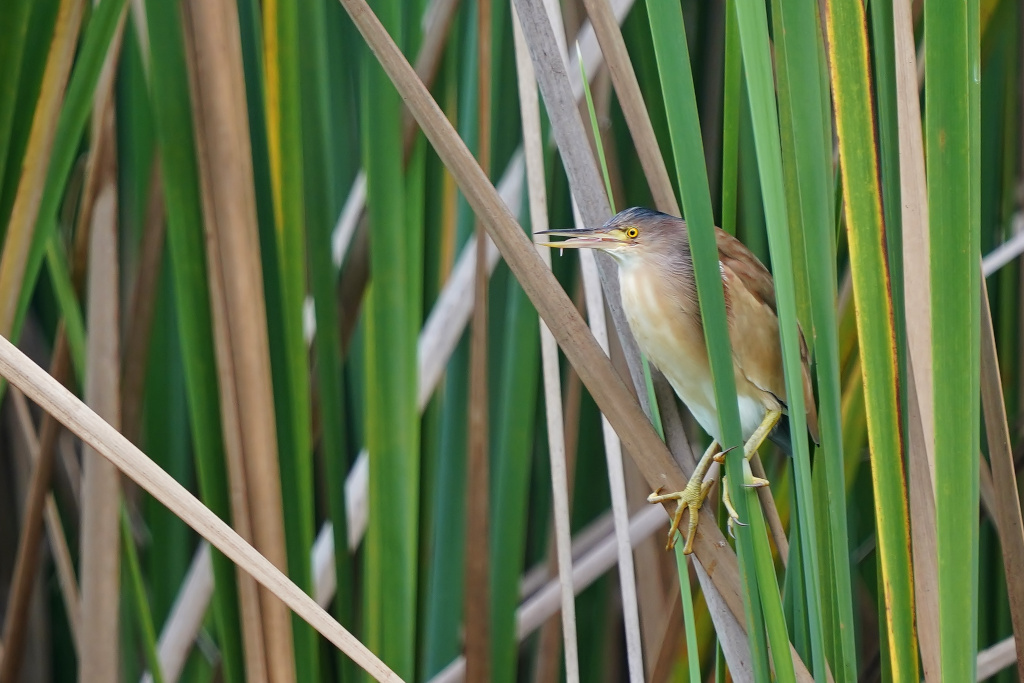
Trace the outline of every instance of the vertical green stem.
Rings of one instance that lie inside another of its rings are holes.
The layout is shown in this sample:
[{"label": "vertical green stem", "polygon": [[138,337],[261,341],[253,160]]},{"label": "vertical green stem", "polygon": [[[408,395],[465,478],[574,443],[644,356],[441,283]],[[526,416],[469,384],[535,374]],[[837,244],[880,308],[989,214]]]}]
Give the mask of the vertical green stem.
[{"label": "vertical green stem", "polygon": [[935,428],[936,500],[957,502],[937,505],[937,536],[941,659],[943,680],[973,680],[975,667],[977,604],[978,506],[979,392],[979,271],[977,261],[980,249],[978,104],[980,71],[978,1],[929,3],[925,10],[926,53],[926,134],[932,301],[932,327]]},{"label": "vertical green stem", "polygon": [[[364,143],[363,159],[367,177],[371,285],[366,312],[367,433],[370,456],[370,506],[366,556],[365,610],[367,643],[405,680],[414,676],[417,594],[419,483],[419,420],[416,408],[417,381],[416,358],[417,322],[413,313],[419,306],[410,300],[413,244],[405,207],[405,183],[402,165],[402,105],[398,94],[372,53],[364,51],[363,107]],[[402,45],[403,10],[399,3],[374,2],[374,11],[398,44]]]}]

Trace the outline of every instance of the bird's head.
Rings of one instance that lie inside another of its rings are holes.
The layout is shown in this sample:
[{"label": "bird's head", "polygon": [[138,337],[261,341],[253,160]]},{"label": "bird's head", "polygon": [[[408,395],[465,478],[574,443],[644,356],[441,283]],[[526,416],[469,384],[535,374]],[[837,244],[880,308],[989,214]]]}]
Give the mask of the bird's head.
[{"label": "bird's head", "polygon": [[685,222],[678,218],[644,208],[635,207],[619,212],[599,228],[581,228],[543,231],[535,234],[570,238],[564,241],[543,244],[553,248],[587,248],[605,250],[624,268],[640,265],[656,265],[667,258],[678,257],[683,252],[689,256]]}]

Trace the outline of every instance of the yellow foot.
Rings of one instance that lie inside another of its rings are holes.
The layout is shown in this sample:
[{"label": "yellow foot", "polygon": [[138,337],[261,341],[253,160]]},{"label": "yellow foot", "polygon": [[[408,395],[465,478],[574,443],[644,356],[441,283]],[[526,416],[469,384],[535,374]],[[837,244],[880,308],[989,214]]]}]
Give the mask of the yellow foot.
[{"label": "yellow foot", "polygon": [[717,442],[713,442],[700,460],[684,490],[660,495],[660,488],[648,497],[648,503],[658,503],[669,500],[677,500],[677,505],[668,534],[666,549],[670,549],[675,545],[677,532],[684,512],[689,510],[689,522],[684,554],[689,554],[693,552],[693,542],[698,522],[698,513],[714,481],[704,482],[704,478],[719,449]]},{"label": "yellow foot", "polygon": [[[732,502],[730,491],[728,485],[727,478],[723,475],[722,484],[722,501],[726,508],[729,515],[728,526],[728,531],[731,537],[735,539],[734,525],[747,526],[747,524],[741,521],[737,512]],[[750,477],[744,486],[748,488],[759,488],[769,486],[769,481],[763,478],[757,477]],[[719,462],[724,462],[724,456],[720,460],[717,456],[715,460]]]},{"label": "yellow foot", "polygon": [[728,526],[729,536],[735,539],[734,525],[746,526],[748,525],[740,520],[738,513],[733,505],[728,485],[727,478],[723,476],[722,483],[722,501],[729,515]]}]

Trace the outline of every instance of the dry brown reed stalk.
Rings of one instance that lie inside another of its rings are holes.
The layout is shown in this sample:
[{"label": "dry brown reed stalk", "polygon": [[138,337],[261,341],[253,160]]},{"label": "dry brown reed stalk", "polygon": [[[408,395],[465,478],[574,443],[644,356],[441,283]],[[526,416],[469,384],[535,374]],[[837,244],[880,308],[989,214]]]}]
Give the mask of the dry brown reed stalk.
[{"label": "dry brown reed stalk", "polygon": [[[81,537],[81,614],[89,618],[89,627],[81,632],[79,667],[82,680],[116,680],[120,667],[120,512],[122,503],[120,475],[116,468],[92,449],[84,448],[83,464]],[[89,232],[89,264],[87,272],[88,325],[87,368],[84,391],[86,402],[104,419],[115,427],[120,424],[120,338],[118,230],[113,108],[109,107],[99,113],[105,132],[100,147],[94,151],[100,159],[96,166],[98,183]]]},{"label": "dry brown reed stalk", "polygon": [[[252,295],[263,291],[252,162],[237,5],[229,2],[189,2],[184,5],[185,31],[201,185],[221,407],[233,521],[280,570],[287,570],[282,498],[264,297]],[[268,590],[260,589],[244,576],[238,577],[247,674],[253,680],[289,681],[295,676],[291,619],[286,609]]]},{"label": "dry brown reed stalk", "polygon": [[301,617],[379,681],[393,682],[402,680],[279,570],[182,486],[69,391],[61,385],[5,338],[0,338],[0,374],[92,448],[105,457],[234,562],[272,592]]},{"label": "dry brown reed stalk", "polygon": [[[471,683],[485,683],[491,677],[491,610],[489,517],[490,509],[489,435],[488,414],[489,409],[487,368],[488,352],[488,284],[490,271],[487,266],[487,248],[484,230],[477,220],[476,264],[474,281],[475,299],[470,334],[469,391],[466,480],[466,527],[464,616],[467,680]],[[489,174],[491,153],[491,75],[492,71],[491,0],[479,0],[477,4],[477,50],[478,70],[477,86],[478,164]]]},{"label": "dry brown reed stalk", "polygon": [[1000,541],[1016,651],[1018,655],[1018,679],[1024,682],[1024,664],[1019,655],[1024,653],[1024,529],[1003,392],[987,287],[983,279],[981,289],[981,309],[980,313],[981,335],[981,400],[996,502],[995,511],[999,520],[996,526]]},{"label": "dry brown reed stalk", "polygon": [[[345,8],[418,121],[448,170],[453,174],[476,213],[483,218],[488,231],[523,288],[549,326],[603,413],[608,417],[651,486],[681,491],[684,476],[637,403],[616,373],[560,286],[543,264],[525,235],[445,116],[366,3],[359,0],[341,0]],[[695,550],[731,612],[740,619],[743,614],[737,559],[713,521],[703,517],[695,541]],[[542,16],[543,8],[525,4],[517,4],[526,27],[544,36],[550,36],[550,26]],[[566,108],[552,107],[552,101],[563,102],[567,93],[558,83],[550,94],[541,82],[549,110]],[[798,680],[811,680],[805,665],[796,655],[793,659]],[[543,55],[551,53],[550,40],[531,44],[531,51]],[[564,69],[556,69],[555,78],[565,75]],[[563,145],[563,161],[570,145]],[[601,200],[596,206],[607,205]]]},{"label": "dry brown reed stalk", "polygon": [[938,681],[940,674],[938,591],[938,575],[935,527],[933,387],[932,382],[931,304],[929,268],[929,223],[921,122],[917,60],[909,2],[893,2],[893,20],[899,140],[901,215],[903,247],[903,284],[905,305],[907,348],[907,401],[908,421],[907,446],[910,512],[916,611],[923,675],[926,681]]},{"label": "dry brown reed stalk", "polygon": [[[535,79],[517,14],[513,5],[511,14],[524,151],[528,192],[530,224],[535,233],[548,230],[548,207],[538,95]],[[540,320],[539,327],[549,460],[565,464],[567,480],[573,482],[575,472],[575,457],[571,457],[566,446],[565,432],[578,430],[578,412],[572,422],[566,422],[563,410],[557,343],[544,322]],[[538,683],[554,683],[561,678],[561,621],[556,615],[544,622],[539,638],[533,676]],[[549,533],[546,552],[546,567],[548,575],[558,575],[558,563],[555,534],[553,529]],[[550,250],[539,246],[538,253],[547,266],[551,265]],[[567,487],[571,506],[572,483]]]}]

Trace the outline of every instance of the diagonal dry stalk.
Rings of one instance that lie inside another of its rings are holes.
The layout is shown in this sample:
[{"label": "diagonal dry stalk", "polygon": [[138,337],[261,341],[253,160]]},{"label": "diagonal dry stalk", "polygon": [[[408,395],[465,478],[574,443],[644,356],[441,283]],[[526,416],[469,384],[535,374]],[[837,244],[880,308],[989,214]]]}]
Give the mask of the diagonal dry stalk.
[{"label": "diagonal dry stalk", "polygon": [[585,383],[626,444],[636,453],[649,480],[669,486],[683,484],[682,476],[665,447],[595,341],[569,299],[536,253],[532,245],[443,114],[369,8],[357,0],[345,0],[345,7],[401,93],[435,148],[457,180],[507,262],[534,303]]},{"label": "diagonal dry stalk", "polygon": [[259,553],[188,491],[118,432],[5,338],[0,338],[0,374],[32,400],[143,488],[286,604],[301,617],[379,681],[393,682],[402,680],[269,561]]},{"label": "diagonal dry stalk", "polygon": [[[599,347],[565,293],[537,255],[529,241],[445,116],[368,6],[359,0],[342,0],[343,5],[418,121],[440,157],[455,178],[526,293],[552,331],[564,352],[634,458],[650,486],[671,488],[684,486],[683,475],[642,411]],[[695,544],[696,553],[730,610],[741,619],[743,611],[736,557],[711,519],[705,516],[700,524]],[[550,35],[550,25],[539,20],[536,6],[526,6],[534,15],[532,23],[542,35]],[[810,680],[806,668],[798,657],[795,662],[800,680]],[[565,92],[553,87],[553,97],[564,99]],[[532,50],[551,52],[550,47],[530,45]],[[564,79],[564,69],[544,63],[544,68],[560,71]],[[523,4],[519,8],[526,26],[529,22]],[[546,96],[550,108],[552,99]]]},{"label": "diagonal dry stalk", "polygon": [[[419,388],[417,400],[421,414],[441,380],[444,370],[470,318],[474,304],[474,290],[472,283],[475,271],[476,237],[471,235],[464,246],[460,257],[421,332],[418,344],[418,366]],[[160,653],[168,653],[167,657],[161,656],[162,669],[169,677],[184,666],[184,659],[194,641],[211,597],[212,578],[210,562],[202,558],[205,551],[201,547],[193,559],[190,574],[195,580],[185,579],[179,592],[174,612],[166,621],[160,635]],[[367,528],[368,503],[367,498],[368,466],[368,451],[364,448],[357,457],[346,480],[346,499],[348,523],[348,547],[354,551],[360,543]],[[334,544],[336,539],[333,528],[328,522],[320,531],[313,552],[313,573],[316,578],[316,600],[323,605],[328,604],[335,594]],[[522,156],[515,156],[500,184],[506,204],[518,207],[522,188]],[[488,237],[486,241],[488,270],[493,271],[498,259],[498,251]]]},{"label": "diagonal dry stalk", "polygon": [[1005,407],[992,319],[987,288],[982,280],[981,295],[981,393],[983,413],[996,500],[996,511],[999,518],[996,526],[1000,539],[1015,642],[1018,655],[1018,680],[1024,681],[1024,663],[1019,655],[1024,652],[1024,527]]}]

